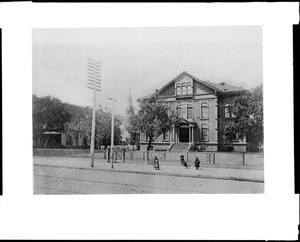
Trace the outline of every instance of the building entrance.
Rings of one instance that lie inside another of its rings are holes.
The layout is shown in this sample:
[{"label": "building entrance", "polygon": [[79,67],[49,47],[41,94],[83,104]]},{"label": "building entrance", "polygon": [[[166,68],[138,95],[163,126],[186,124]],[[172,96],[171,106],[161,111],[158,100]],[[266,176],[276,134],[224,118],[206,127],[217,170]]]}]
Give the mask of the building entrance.
[{"label": "building entrance", "polygon": [[179,130],[179,142],[189,142],[189,128],[188,126],[186,127],[180,127]]}]

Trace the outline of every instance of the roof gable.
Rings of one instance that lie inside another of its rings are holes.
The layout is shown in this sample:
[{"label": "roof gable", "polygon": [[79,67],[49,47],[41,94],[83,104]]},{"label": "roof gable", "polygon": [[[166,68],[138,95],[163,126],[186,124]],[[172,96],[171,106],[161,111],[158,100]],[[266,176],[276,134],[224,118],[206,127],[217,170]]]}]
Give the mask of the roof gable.
[{"label": "roof gable", "polygon": [[[184,71],[182,73],[177,76],[157,91],[151,94],[139,99],[139,100],[148,99],[154,98],[155,96],[160,94],[164,94],[164,91],[167,89],[171,90],[172,89],[174,90],[173,93],[175,94],[175,83],[185,78],[190,79],[191,79],[196,82],[197,82],[203,86],[208,88],[216,92],[223,93],[239,92],[243,92],[247,91],[247,90],[240,87],[236,87],[225,83],[215,84],[208,81],[203,81],[195,77]],[[168,94],[171,91],[167,91]],[[171,87],[169,86],[174,85]]]},{"label": "roof gable", "polygon": [[[210,83],[203,81],[189,74],[184,71],[183,72],[169,82],[156,92],[156,93],[152,94],[152,97],[156,94],[156,95],[159,94],[171,85],[178,81],[179,81],[185,78],[194,80],[207,87],[214,90],[215,91],[220,92],[221,90],[215,86],[214,85],[210,85]],[[175,86],[174,87],[175,89]]]}]

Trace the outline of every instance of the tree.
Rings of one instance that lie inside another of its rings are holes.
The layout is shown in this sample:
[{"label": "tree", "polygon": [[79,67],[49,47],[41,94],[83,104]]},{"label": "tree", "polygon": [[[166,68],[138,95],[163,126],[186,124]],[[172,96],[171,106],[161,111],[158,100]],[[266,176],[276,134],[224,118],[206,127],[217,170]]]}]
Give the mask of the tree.
[{"label": "tree", "polygon": [[[85,136],[90,140],[91,136],[92,118],[92,109],[88,107],[84,108],[83,107],[83,111],[77,115],[73,116],[71,120],[67,125],[66,131],[66,135],[74,137],[76,140],[80,136]],[[95,136],[98,141],[107,148],[111,141],[111,114],[100,109],[96,111],[95,132]],[[121,128],[120,130],[121,121],[115,116],[114,123],[114,144],[119,144],[121,141]]]},{"label": "tree", "polygon": [[168,107],[161,104],[152,100],[145,100],[140,103],[140,108],[137,114],[132,113],[129,117],[129,132],[140,132],[145,134],[148,138],[148,143],[147,150],[149,150],[152,143],[156,138],[164,132],[171,130],[172,126],[177,122],[177,118],[173,111],[169,117],[168,112]]},{"label": "tree", "polygon": [[40,138],[42,134],[46,131],[50,131],[61,132],[65,129],[65,124],[69,121],[71,117],[65,105],[58,99],[50,96],[42,97],[38,97],[35,95],[33,95],[33,138],[38,140],[38,144],[40,147]]},{"label": "tree", "polygon": [[[111,142],[111,123],[112,117],[111,113],[107,112],[105,112],[101,109],[99,109],[96,114],[96,136],[106,148]],[[118,117],[114,117],[114,144],[119,145],[122,139],[120,126],[122,124]]]},{"label": "tree", "polygon": [[229,107],[229,111],[234,114],[234,119],[227,128],[227,137],[235,133],[239,135],[237,136],[241,139],[245,137],[251,148],[257,147],[259,143],[263,142],[263,91],[263,87],[264,86],[260,85],[243,95],[239,96],[233,100]]}]

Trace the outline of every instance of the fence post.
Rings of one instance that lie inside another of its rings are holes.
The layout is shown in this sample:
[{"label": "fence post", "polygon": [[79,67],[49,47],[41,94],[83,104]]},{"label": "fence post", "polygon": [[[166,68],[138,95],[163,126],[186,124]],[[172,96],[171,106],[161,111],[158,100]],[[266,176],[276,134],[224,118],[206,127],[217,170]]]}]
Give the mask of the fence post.
[{"label": "fence post", "polygon": [[245,154],[243,152],[242,156],[243,154],[243,165],[245,165]]},{"label": "fence post", "polygon": [[123,163],[125,163],[125,149],[123,149],[122,152]]},{"label": "fence post", "polygon": [[145,159],[145,152],[143,152],[143,162]]},{"label": "fence post", "polygon": [[215,153],[213,153],[213,164],[215,164]]},{"label": "fence post", "polygon": [[107,161],[110,162],[110,150],[108,150],[110,149],[106,150],[107,154]]}]

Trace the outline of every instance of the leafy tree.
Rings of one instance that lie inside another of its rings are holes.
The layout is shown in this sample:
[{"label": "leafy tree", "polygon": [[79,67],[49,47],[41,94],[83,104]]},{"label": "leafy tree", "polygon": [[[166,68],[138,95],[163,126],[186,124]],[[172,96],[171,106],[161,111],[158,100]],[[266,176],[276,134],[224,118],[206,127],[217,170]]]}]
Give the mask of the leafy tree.
[{"label": "leafy tree", "polygon": [[259,143],[263,142],[263,87],[264,86],[260,85],[245,94],[234,99],[232,103],[230,104],[229,111],[235,115],[233,120],[225,131],[228,138],[234,133],[238,134],[238,136],[241,140],[244,136],[245,137],[251,148],[257,147]]},{"label": "leafy tree", "polygon": [[42,134],[46,131],[50,131],[61,132],[65,129],[65,124],[69,121],[71,117],[65,105],[58,99],[50,96],[42,97],[38,97],[35,95],[33,95],[33,138],[38,140],[40,146],[40,138]]},{"label": "leafy tree", "polygon": [[134,129],[131,124],[133,120],[135,112],[134,108],[131,105],[126,111],[126,118],[127,116],[125,123],[125,127],[128,132],[130,136],[129,138],[126,138],[126,142],[127,142],[131,145],[135,145],[138,141],[139,136],[139,132]]},{"label": "leafy tree", "polygon": [[[73,116],[71,121],[67,124],[66,135],[74,137],[76,140],[80,136],[85,136],[90,140],[91,136],[92,124],[92,109],[88,107],[87,108],[83,108],[82,112],[77,115]],[[111,114],[101,109],[96,111],[95,132],[96,141],[98,141],[107,148],[111,141]],[[121,121],[115,116],[114,123],[114,144],[119,144],[121,141],[121,128],[120,130]]]},{"label": "leafy tree", "polygon": [[147,150],[149,150],[152,143],[156,138],[164,132],[171,130],[172,126],[177,122],[177,118],[173,111],[169,117],[168,112],[168,107],[161,104],[152,100],[145,100],[140,103],[140,108],[137,114],[132,113],[129,118],[129,132],[140,132],[146,134],[149,140]]}]

